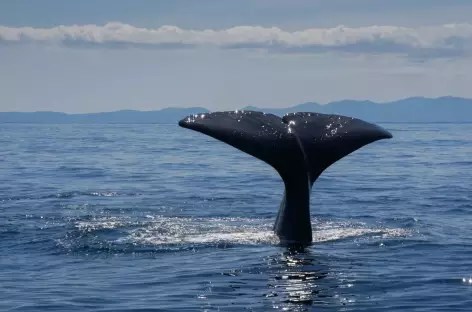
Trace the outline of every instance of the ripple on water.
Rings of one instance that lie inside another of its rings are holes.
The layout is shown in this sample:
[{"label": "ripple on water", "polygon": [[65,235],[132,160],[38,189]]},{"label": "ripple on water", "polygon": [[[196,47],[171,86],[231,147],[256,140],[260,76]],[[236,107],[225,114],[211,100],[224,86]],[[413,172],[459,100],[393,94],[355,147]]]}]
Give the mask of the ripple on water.
[{"label": "ripple on water", "polygon": [[313,245],[303,250],[292,250],[279,246],[272,227],[284,185],[275,171],[265,164],[220,142],[173,125],[4,125],[0,126],[2,145],[0,152],[0,311],[48,310],[71,311],[128,311],[160,309],[166,311],[272,311],[469,311],[471,304],[472,232],[470,166],[472,124],[385,124],[394,136],[393,140],[371,144],[338,162],[323,173],[313,189]]}]

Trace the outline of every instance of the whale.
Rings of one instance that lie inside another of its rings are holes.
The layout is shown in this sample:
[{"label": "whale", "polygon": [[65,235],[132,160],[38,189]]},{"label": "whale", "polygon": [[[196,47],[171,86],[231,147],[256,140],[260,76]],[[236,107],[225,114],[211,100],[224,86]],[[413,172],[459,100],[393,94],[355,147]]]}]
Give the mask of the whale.
[{"label": "whale", "polygon": [[313,185],[317,179],[326,169],[339,160],[366,145],[379,140],[392,138],[392,134],[378,125],[352,117],[333,114],[325,114],[313,112],[296,112],[286,114],[282,117],[272,114],[259,111],[247,110],[235,110],[196,114],[187,116],[178,122],[178,126],[204,134],[225,143],[266,163],[275,169],[282,179],[285,187],[279,209],[275,219],[273,230],[283,245],[298,246],[307,246],[313,243],[310,210],[310,197]]}]

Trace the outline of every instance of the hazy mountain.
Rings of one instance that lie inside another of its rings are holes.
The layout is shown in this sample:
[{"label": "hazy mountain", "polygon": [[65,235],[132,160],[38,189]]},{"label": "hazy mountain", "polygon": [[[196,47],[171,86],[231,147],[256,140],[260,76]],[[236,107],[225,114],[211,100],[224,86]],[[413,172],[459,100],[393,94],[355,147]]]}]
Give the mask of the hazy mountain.
[{"label": "hazy mountain", "polygon": [[13,123],[173,123],[188,115],[197,113],[208,112],[207,108],[195,107],[190,108],[167,108],[156,111],[147,111],[123,110],[112,112],[77,114],[69,114],[54,112],[0,112],[0,123],[10,122]]},{"label": "hazy mountain", "polygon": [[[332,102],[325,105],[321,105],[317,103],[308,103],[300,104],[294,107],[278,109],[262,109],[265,111],[281,116],[288,112],[309,111],[323,113],[338,114],[355,117],[374,122],[472,122],[472,99],[468,99],[455,97],[442,97],[433,99],[420,97],[412,97],[406,99],[384,103],[377,103],[369,101],[363,101],[347,100]],[[257,109],[254,106],[250,109]]]},{"label": "hazy mountain", "polygon": [[[378,103],[367,101],[344,100],[322,105],[317,103],[309,102],[286,108],[261,108],[250,106],[241,109],[247,110],[260,110],[281,116],[288,112],[297,112],[305,111],[346,115],[374,122],[472,122],[472,99],[453,97],[442,97],[433,99],[421,97],[412,97],[406,99],[384,103]],[[205,113],[210,111],[200,107],[190,108],[167,108],[156,111],[144,111],[126,110],[111,112],[83,114],[69,114],[54,112],[33,112],[29,113],[11,112],[0,112],[0,123],[10,122],[23,123],[173,123],[190,114]]]}]

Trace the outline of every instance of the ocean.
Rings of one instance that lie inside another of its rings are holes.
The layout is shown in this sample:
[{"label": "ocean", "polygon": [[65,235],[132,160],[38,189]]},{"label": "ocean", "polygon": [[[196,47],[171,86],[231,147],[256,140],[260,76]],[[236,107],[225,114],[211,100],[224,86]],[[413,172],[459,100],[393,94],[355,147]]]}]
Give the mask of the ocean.
[{"label": "ocean", "polygon": [[351,154],[326,170],[313,187],[311,205],[314,243],[309,248],[294,250],[280,246],[271,230],[283,192],[283,184],[276,172],[265,163],[204,135],[172,125],[0,124],[0,311],[470,311],[472,307],[472,124],[418,124],[384,123],[383,127],[393,134],[393,139],[378,141]]}]

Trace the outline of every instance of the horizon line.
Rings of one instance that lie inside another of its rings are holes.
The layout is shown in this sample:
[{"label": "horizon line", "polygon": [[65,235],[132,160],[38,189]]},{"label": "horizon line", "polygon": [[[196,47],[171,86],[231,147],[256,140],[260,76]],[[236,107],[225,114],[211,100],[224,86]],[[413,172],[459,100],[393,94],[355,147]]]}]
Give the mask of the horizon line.
[{"label": "horizon line", "polygon": [[[294,108],[301,105],[311,104],[323,106],[346,101],[359,102],[369,102],[378,105],[389,104],[406,100],[417,99],[435,100],[442,99],[450,98],[466,100],[472,101],[472,98],[463,97],[450,95],[443,95],[445,96],[432,97],[418,96],[414,96],[406,97],[395,100],[385,101],[379,102],[363,99],[365,100],[344,99],[331,101],[326,103],[321,103],[313,101],[310,101],[289,106],[279,107],[259,107],[251,105],[248,105],[242,108],[235,108],[236,110],[241,109],[241,110],[247,107],[253,107],[262,110],[266,109],[270,110],[277,109],[287,109]],[[0,113],[56,113],[68,115],[78,115],[95,114],[110,113],[130,111],[131,112],[157,112],[162,111],[168,109],[176,109],[180,110],[189,109],[204,109],[211,112],[214,111],[229,111],[232,109],[216,110],[212,110],[202,106],[190,106],[186,107],[178,106],[174,107],[166,107],[150,110],[127,109],[123,109],[107,111],[72,113],[57,111],[44,110],[28,111],[0,111]]]}]

